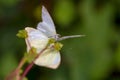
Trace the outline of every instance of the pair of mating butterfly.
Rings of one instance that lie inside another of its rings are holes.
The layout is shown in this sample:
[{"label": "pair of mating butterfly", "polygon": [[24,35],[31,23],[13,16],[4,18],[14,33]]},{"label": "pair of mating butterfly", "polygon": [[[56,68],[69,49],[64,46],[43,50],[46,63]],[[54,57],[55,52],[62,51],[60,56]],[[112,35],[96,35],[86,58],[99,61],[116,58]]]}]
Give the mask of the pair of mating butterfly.
[{"label": "pair of mating butterfly", "polygon": [[[48,12],[44,6],[42,6],[42,22],[41,22],[37,25],[37,29],[32,28],[28,27],[24,29],[28,32],[27,33],[28,37],[24,40],[26,40],[27,48],[28,53],[31,47],[34,47],[35,48],[37,53],[40,53],[45,47],[48,43],[51,38],[55,40],[55,42],[65,39],[70,38],[78,37],[82,37],[84,35],[77,35],[69,36],[59,37],[57,33],[56,32],[54,24]],[[50,68],[55,69],[59,66],[61,59],[59,50],[54,49],[50,48],[47,49],[33,62],[37,65],[46,67]]]}]

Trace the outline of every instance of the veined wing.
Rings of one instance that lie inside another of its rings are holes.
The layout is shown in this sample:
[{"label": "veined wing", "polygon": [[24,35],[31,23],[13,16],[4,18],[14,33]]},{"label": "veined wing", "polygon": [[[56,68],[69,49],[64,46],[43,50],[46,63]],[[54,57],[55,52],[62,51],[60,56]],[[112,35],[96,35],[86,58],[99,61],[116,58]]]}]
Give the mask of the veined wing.
[{"label": "veined wing", "polygon": [[43,6],[42,7],[42,22],[40,22],[37,26],[38,31],[39,30],[48,36],[48,37],[53,36],[57,33],[56,32],[54,24],[51,17],[48,12],[46,8]]},{"label": "veined wing", "polygon": [[37,53],[38,53],[44,48],[45,48],[48,42],[48,37],[38,30],[33,28],[28,27],[24,29],[27,31],[28,35],[29,36],[25,39],[27,46],[27,51],[29,51],[31,47],[33,47],[37,49]]},{"label": "veined wing", "polygon": [[59,66],[61,58],[60,59],[60,55],[59,51],[55,50],[48,49],[44,52],[36,59],[35,64],[41,66],[42,66],[50,68],[55,69]]}]

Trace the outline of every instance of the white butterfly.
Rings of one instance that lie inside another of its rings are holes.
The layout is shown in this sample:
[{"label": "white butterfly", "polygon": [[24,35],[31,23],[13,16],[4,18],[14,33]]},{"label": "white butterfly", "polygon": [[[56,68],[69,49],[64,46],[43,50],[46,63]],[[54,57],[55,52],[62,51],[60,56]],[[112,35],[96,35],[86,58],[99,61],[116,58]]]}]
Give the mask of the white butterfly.
[{"label": "white butterfly", "polygon": [[[43,49],[44,49],[46,45],[47,45],[50,38],[54,38],[57,41],[63,40],[64,39],[76,37],[81,37],[85,35],[81,35],[67,36],[59,38],[58,33],[57,35],[56,30],[53,22],[48,12],[44,6],[42,6],[42,22],[41,22],[37,25],[37,29],[32,28],[28,27],[24,29],[27,31],[28,35],[28,37],[24,40],[26,40],[27,48],[28,53],[30,49],[30,45],[31,46],[37,49],[37,53],[38,53]],[[46,67],[50,68],[55,69],[59,66],[61,60],[60,53],[60,52],[56,50],[47,49],[33,62],[37,65]]]}]

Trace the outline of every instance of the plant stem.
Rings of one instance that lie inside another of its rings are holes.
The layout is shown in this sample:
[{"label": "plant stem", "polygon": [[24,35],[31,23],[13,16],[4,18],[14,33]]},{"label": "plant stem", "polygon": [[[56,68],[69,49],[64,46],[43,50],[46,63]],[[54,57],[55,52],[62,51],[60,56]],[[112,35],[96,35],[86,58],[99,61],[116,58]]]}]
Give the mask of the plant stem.
[{"label": "plant stem", "polygon": [[[27,74],[34,64],[34,62],[45,50],[49,47],[46,46],[45,48],[40,51],[40,52],[34,59],[27,67],[24,71],[20,79],[18,80],[23,80],[23,79]],[[28,39],[27,38],[28,44],[30,47],[31,48],[30,44]]]},{"label": "plant stem", "polygon": [[27,74],[34,64],[33,61],[32,63],[28,65],[21,77],[20,80],[22,80]]},{"label": "plant stem", "polygon": [[7,76],[5,80],[12,80],[16,77],[17,78],[21,77],[19,76],[20,74],[20,70],[25,63],[26,61],[24,57],[20,62],[17,68]]},{"label": "plant stem", "polygon": [[27,59],[23,58],[22,59],[20,62],[18,67],[16,68],[20,70],[24,64],[25,64],[26,60]]}]

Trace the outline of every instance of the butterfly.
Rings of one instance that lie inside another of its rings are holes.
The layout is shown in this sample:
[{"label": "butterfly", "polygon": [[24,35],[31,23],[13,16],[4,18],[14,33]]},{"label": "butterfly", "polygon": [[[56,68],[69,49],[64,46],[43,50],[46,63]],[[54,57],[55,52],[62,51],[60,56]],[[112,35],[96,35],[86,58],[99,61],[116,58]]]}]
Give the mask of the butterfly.
[{"label": "butterfly", "polygon": [[[25,40],[27,45],[27,49],[28,53],[31,47],[30,46],[34,47],[35,49],[36,47],[37,53],[38,53],[43,50],[48,43],[50,38],[53,38],[56,42],[59,41],[70,38],[79,37],[85,36],[83,35],[77,35],[69,36],[59,37],[59,36],[56,32],[55,26],[52,19],[47,10],[43,5],[42,7],[42,22],[39,22],[37,26],[37,29],[32,28],[30,27],[26,27],[25,29],[27,32],[28,37]],[[56,50],[54,49],[49,48],[47,49],[33,62],[37,65],[46,67],[54,69],[58,68],[59,64],[60,64],[61,58],[59,50]]]}]

